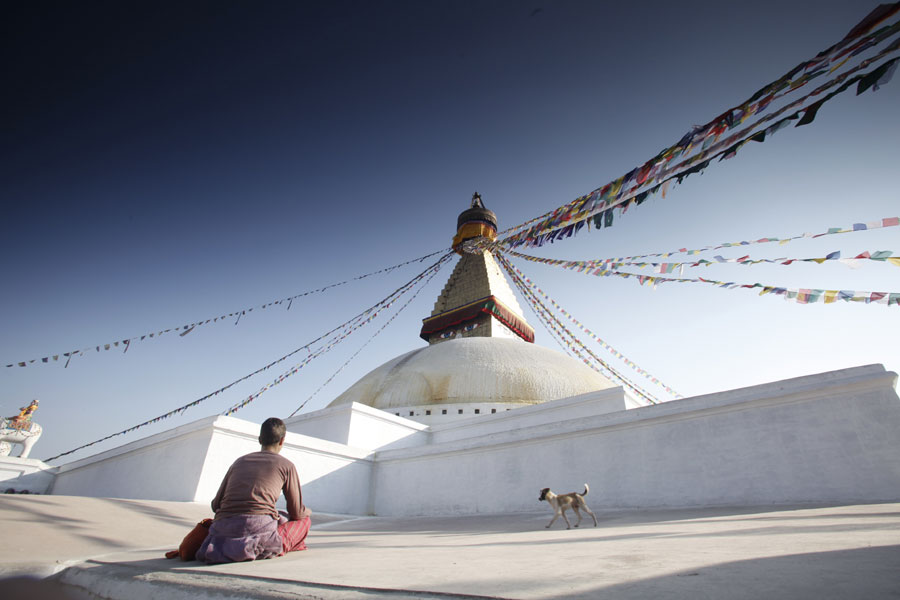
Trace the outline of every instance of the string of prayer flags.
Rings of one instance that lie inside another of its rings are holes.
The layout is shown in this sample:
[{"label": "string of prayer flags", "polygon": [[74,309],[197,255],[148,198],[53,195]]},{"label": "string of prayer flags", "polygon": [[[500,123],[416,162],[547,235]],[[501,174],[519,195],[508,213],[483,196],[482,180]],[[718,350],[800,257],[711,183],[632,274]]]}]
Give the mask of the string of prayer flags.
[{"label": "string of prayer flags", "polygon": [[[551,335],[563,349],[573,354],[590,368],[599,372],[610,379],[617,381],[630,390],[637,396],[642,397],[651,405],[657,402],[642,390],[620,374],[607,363],[595,355],[562,324],[552,313],[515,275],[510,274],[514,284],[529,304],[534,312],[545,326]],[[588,357],[594,358],[592,362]]]},{"label": "string of prayer flags", "polygon": [[[602,187],[563,206],[504,232],[522,230],[503,238],[498,243],[513,247],[523,244],[535,246],[572,236],[585,222],[598,228],[612,226],[612,209],[619,207],[624,212],[631,203],[641,204],[649,194],[657,194],[663,184],[680,183],[691,174],[702,172],[714,158],[732,158],[747,141],[762,142],[793,121],[799,120],[798,125],[811,122],[824,102],[858,82],[857,94],[887,82],[896,67],[896,59],[884,63],[870,72],[849,77],[879,59],[900,50],[900,38],[876,55],[847,70],[802,98],[791,103],[772,114],[762,117],[754,124],[724,140],[719,139],[723,133],[741,124],[751,116],[760,116],[773,101],[804,86],[808,82],[826,73],[832,73],[846,64],[848,58],[878,45],[900,32],[900,21],[865,36],[851,45],[854,38],[846,38],[811,60],[806,61],[778,80],[760,90],[743,104],[724,113],[706,125],[693,128],[675,145],[662,151],[650,161]],[[806,107],[802,106],[804,102],[829,90],[839,85],[836,91]],[[791,110],[785,118],[765,129],[757,128]],[[827,68],[829,63],[842,60],[836,67]],[[700,151],[688,158],[691,150],[698,147]]]},{"label": "string of prayer flags", "polygon": [[371,337],[348,359],[296,409],[288,416],[291,417],[298,413],[314,397],[338,375],[383,331],[389,326],[418,295],[428,284],[439,270],[434,270],[419,288]]},{"label": "string of prayer flags", "polygon": [[[821,102],[827,101],[846,90],[854,83],[862,79],[866,75],[858,75],[845,82],[849,72],[838,77],[797,101],[760,120],[757,125],[778,117],[790,110],[794,111],[762,131],[763,135],[748,128],[721,142],[710,147],[693,158],[680,164],[689,166],[673,174],[671,168],[665,171],[667,176],[661,183],[639,193],[630,193],[603,200],[602,194],[597,200],[597,190],[578,199],[578,209],[573,208],[542,221],[528,229],[495,242],[495,246],[503,245],[512,248],[522,245],[538,246],[570,237],[576,233],[586,224],[598,230],[613,225],[614,209],[618,209],[624,213],[632,203],[640,205],[650,196],[673,184],[680,184],[690,175],[703,172],[717,157],[721,160],[735,155],[746,141],[770,139],[775,133],[800,117],[800,113],[807,109],[796,108],[810,97],[820,94],[831,87],[841,84],[837,91],[827,95]],[[798,124],[811,123],[812,113],[809,119]],[[867,61],[857,68],[869,66]],[[821,103],[815,107],[816,112]]]},{"label": "string of prayer flags", "polygon": [[507,271],[518,289],[551,334],[555,334],[557,340],[561,345],[583,361],[586,365],[611,379],[618,381],[637,396],[642,398],[650,404],[658,403],[654,396],[617,371],[593,352],[550,311],[537,296],[532,288],[526,285],[518,273],[503,256],[497,254],[497,258]]},{"label": "string of prayer flags", "polygon": [[[381,309],[385,309],[425,278],[434,275],[445,263],[453,257],[454,252],[447,252],[437,261],[376,304],[306,344],[213,392],[180,407],[121,431],[117,432],[46,459],[49,462],[121,435],[125,435],[141,428],[183,413],[188,410],[244,381],[277,365],[303,350],[307,350],[308,354],[302,362],[292,368],[287,374],[283,374],[274,382],[266,386],[264,390],[276,385],[322,354],[326,352],[355,331],[377,317]],[[262,392],[259,392],[246,401],[240,406],[245,406]],[[313,351],[312,347],[325,339],[324,345]]]},{"label": "string of prayer flags", "polygon": [[582,361],[585,365],[611,380],[617,382],[627,389],[637,398],[641,398],[648,404],[657,404],[658,400],[617,371],[595,354],[556,319],[548,309],[542,305],[537,297],[527,291],[520,283],[516,282],[517,287],[548,330],[560,346]]},{"label": "string of prayer flags", "polygon": [[[506,261],[508,268],[515,272],[512,276],[518,276],[534,292],[540,295],[597,343],[636,372],[667,391],[670,394],[677,398],[682,398],[680,394],[651,374],[640,367],[633,361],[617,350],[584,325],[548,295],[530,279],[509,261]],[[502,258],[499,254],[497,258]]]},{"label": "string of prayer flags", "polygon": [[644,394],[639,388],[631,386],[629,382],[604,361],[595,356],[593,362],[587,358],[587,348],[557,320],[541,301],[512,273],[510,275],[516,287],[531,307],[551,335],[563,349],[573,354],[589,367],[599,372],[610,379],[618,381],[624,386],[629,388],[637,395],[646,398],[650,404],[655,402]]},{"label": "string of prayer flags", "polygon": [[838,300],[868,304],[873,303],[888,305],[900,305],[900,292],[879,292],[840,290],[789,288],[758,283],[744,284],[733,282],[726,282],[699,277],[695,278],[673,278],[647,275],[602,268],[580,271],[586,274],[601,277],[618,276],[626,279],[634,278],[642,285],[648,284],[654,287],[659,284],[672,282],[679,283],[703,283],[726,289],[760,289],[759,295],[773,294],[783,296],[785,300],[792,300],[802,304],[807,304],[819,302],[832,303]]},{"label": "string of prayer flags", "polygon": [[592,351],[566,327],[560,321],[540,300],[534,293],[527,289],[523,283],[514,279],[515,285],[551,334],[555,337],[557,343],[580,359],[584,364],[628,389],[637,397],[642,398],[649,404],[657,404],[658,400],[651,394],[626,377],[604,361]]},{"label": "string of prayer flags", "polygon": [[[282,374],[277,378],[239,403],[232,406],[222,414],[229,416],[251,403],[268,390],[282,382],[308,364],[313,360],[345,339],[346,334],[335,340],[330,344],[305,358],[302,362]],[[437,273],[443,264],[444,260],[437,262],[425,278],[418,278],[415,282],[424,281],[417,290],[377,332],[354,354],[315,392],[290,416],[297,412],[341,371],[379,334],[408,306]],[[380,313],[374,312],[361,326],[370,322]],[[383,306],[388,309],[393,305],[393,301]],[[444,259],[449,259],[452,254],[448,254]]]},{"label": "string of prayer flags", "polygon": [[235,325],[239,322],[241,317],[256,309],[265,309],[272,306],[285,305],[288,311],[291,307],[293,300],[318,293],[378,274],[384,274],[410,264],[420,262],[447,251],[445,249],[414,259],[319,288],[253,307],[236,310],[223,315],[183,325],[165,329],[126,339],[92,346],[39,358],[9,363],[5,367],[24,367],[37,363],[47,364],[51,361],[58,362],[61,357],[66,359],[65,368],[73,356],[84,356],[93,351],[98,352],[119,348],[121,344],[124,349],[123,353],[127,351],[131,343],[148,340],[157,339],[166,333],[179,332],[179,337],[183,337],[192,332],[198,327],[214,323],[223,322],[228,319],[236,318]]},{"label": "string of prayer flags", "polygon": [[[753,240],[745,240],[737,242],[726,242],[699,248],[689,249],[685,247],[665,252],[650,253],[623,257],[598,259],[583,261],[562,260],[543,258],[524,254],[505,248],[501,250],[519,258],[533,262],[562,266],[569,269],[580,270],[596,267],[629,264],[655,264],[641,259],[663,258],[664,259],[681,254],[690,256],[727,248],[777,242],[780,246],[799,239],[814,239],[829,235],[833,235],[893,227],[900,225],[900,217],[890,217],[864,223],[856,223],[850,226],[838,227],[830,227],[826,231],[814,234],[806,233],[784,237],[764,237]],[[886,260],[892,264],[896,264],[896,258],[881,254],[887,251],[879,251],[877,260]],[[854,259],[838,259],[847,264],[853,264]],[[817,262],[820,259],[808,259]]]},{"label": "string of prayer flags", "polygon": [[[883,41],[896,31],[897,23],[892,26],[887,26],[863,38],[853,45],[847,44],[859,35],[848,36],[828,49],[819,53],[815,58],[801,63],[778,80],[760,89],[745,102],[723,113],[705,125],[693,127],[673,146],[662,151],[654,158],[603,188],[601,193],[617,195],[622,189],[622,185],[633,177],[642,185],[646,184],[649,174],[677,156],[686,156],[691,149],[699,144],[706,151],[710,143],[725,131],[743,122],[752,115],[759,115],[775,100],[779,98],[778,92],[785,90],[792,92],[825,72],[824,64],[841,61],[827,72],[832,73],[844,65],[851,57],[872,46]],[[517,230],[567,210],[583,199],[579,198],[569,204],[522,224],[505,230],[502,234]],[[898,4],[892,5],[892,10],[879,24],[897,12]]]},{"label": "string of prayer flags", "polygon": [[810,262],[818,264],[823,264],[830,261],[836,261],[855,268],[861,260],[868,260],[888,263],[900,267],[900,257],[894,257],[892,251],[878,251],[871,253],[867,251],[851,258],[842,258],[840,251],[834,251],[823,257],[805,258],[792,258],[784,257],[768,259],[752,259],[750,255],[734,258],[726,258],[719,255],[714,256],[712,260],[702,259],[686,262],[668,262],[634,261],[625,260],[619,261],[575,261],[540,258],[509,250],[509,254],[528,261],[542,263],[580,271],[602,267],[608,269],[618,269],[624,266],[632,266],[638,268],[648,267],[655,272],[661,274],[666,274],[689,267],[707,266],[726,263],[738,264],[747,266],[761,264],[789,265],[802,262]]}]

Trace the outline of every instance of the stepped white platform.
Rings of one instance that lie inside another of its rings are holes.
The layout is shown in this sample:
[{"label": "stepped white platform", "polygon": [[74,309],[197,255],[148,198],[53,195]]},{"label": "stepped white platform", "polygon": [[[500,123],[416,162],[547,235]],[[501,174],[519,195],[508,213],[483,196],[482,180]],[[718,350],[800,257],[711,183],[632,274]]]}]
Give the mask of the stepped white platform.
[{"label": "stepped white platform", "polygon": [[[591,503],[596,509],[900,501],[900,401],[895,390],[897,376],[877,364],[814,375],[628,410],[620,387],[431,427],[359,404],[331,407],[286,421],[289,430],[283,453],[298,465],[305,502],[314,510],[356,515],[400,516],[532,512],[537,491],[545,486],[565,490],[591,484]],[[50,481],[42,491],[56,494],[208,503],[227,468],[236,457],[257,449],[258,424],[227,417],[209,417],[39,474]]]}]

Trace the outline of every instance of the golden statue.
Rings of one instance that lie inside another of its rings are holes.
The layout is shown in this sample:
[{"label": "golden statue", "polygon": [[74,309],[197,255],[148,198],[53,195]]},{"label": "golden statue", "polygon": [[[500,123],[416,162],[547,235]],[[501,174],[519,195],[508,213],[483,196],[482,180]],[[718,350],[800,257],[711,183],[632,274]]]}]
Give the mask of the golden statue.
[{"label": "golden statue", "polygon": [[20,408],[19,414],[8,419],[10,426],[15,429],[22,429],[28,426],[31,422],[33,413],[37,410],[39,402],[35,398],[28,406]]}]

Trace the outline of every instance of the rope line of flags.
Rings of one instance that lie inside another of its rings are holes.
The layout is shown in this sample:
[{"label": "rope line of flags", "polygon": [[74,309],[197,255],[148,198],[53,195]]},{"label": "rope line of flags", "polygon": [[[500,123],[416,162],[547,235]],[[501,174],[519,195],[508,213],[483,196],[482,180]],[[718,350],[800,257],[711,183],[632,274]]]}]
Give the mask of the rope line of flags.
[{"label": "rope line of flags", "polygon": [[[314,359],[330,350],[348,336],[350,332],[348,332],[305,358],[291,369],[282,373],[279,377],[249,396],[241,402],[234,405],[224,412],[224,416],[229,416],[251,403],[264,393],[296,373]],[[440,261],[425,273],[424,278],[417,278],[415,285],[421,284],[413,295],[376,332],[338,371],[342,370],[352,359],[356,357],[363,348],[400,314],[438,272],[445,261]],[[367,319],[361,322],[354,330],[359,328],[369,323],[380,314],[376,311]],[[389,310],[400,296],[396,296],[395,298],[383,306],[384,310]],[[318,390],[294,412],[291,416],[301,409],[319,390]],[[331,381],[335,376],[331,376],[319,389]],[[444,260],[449,259],[451,255],[447,254]],[[407,288],[404,292],[412,288]]]},{"label": "rope line of flags", "polygon": [[[785,237],[764,237],[748,241],[726,242],[699,248],[689,249],[685,247],[669,251],[614,258],[595,259],[588,261],[561,261],[575,268],[584,263],[589,263],[593,266],[599,266],[603,264],[613,264],[638,262],[646,258],[666,258],[681,254],[692,256],[706,252],[729,248],[776,242],[780,245],[784,245],[792,241],[802,239],[816,239],[824,236],[865,231],[898,226],[900,222],[900,217],[890,217],[872,221],[855,223],[851,226],[837,227],[831,227],[826,231],[818,233],[806,233]],[[535,262],[553,263],[553,259],[540,259],[536,257],[526,259]]]},{"label": "rope line of flags", "polygon": [[[599,228],[612,226],[614,218],[613,207],[624,213],[632,205],[640,205],[652,194],[661,193],[664,198],[672,182],[681,183],[687,176],[704,171],[716,157],[722,160],[734,157],[739,149],[749,141],[762,142],[793,122],[798,126],[811,123],[824,103],[857,83],[857,95],[871,89],[876,90],[890,80],[899,63],[897,58],[885,61],[866,73],[859,72],[881,59],[900,52],[900,37],[893,39],[900,31],[900,21],[887,25],[868,35],[862,35],[900,11],[900,2],[883,11],[873,11],[840,42],[808,61],[803,62],[781,78],[761,89],[745,102],[727,111],[703,126],[693,128],[676,144],[660,152],[657,156],[619,178],[554,210],[504,232],[519,231],[499,239],[496,243],[515,248],[520,245],[537,246],[574,235],[585,226]],[[889,40],[893,40],[886,48],[830,80],[805,96],[757,120],[754,124],[723,140],[722,134],[744,123],[749,117],[762,115],[776,99],[793,92],[821,75],[830,74],[846,66],[848,60]],[[807,101],[836,87],[835,91],[805,106]],[[786,117],[763,129],[759,127],[789,112]],[[698,153],[688,157],[691,151],[698,148]]]},{"label": "rope line of flags", "polygon": [[[44,462],[49,462],[116,437],[130,433],[136,430],[174,416],[183,414],[186,410],[190,409],[244,381],[277,365],[303,350],[307,350],[308,355],[299,365],[303,366],[330,349],[349,335],[378,316],[380,310],[385,309],[432,272],[437,270],[454,255],[449,251],[437,261],[376,304],[313,340],[258,369],[200,398],[173,410],[118,432],[106,436],[49,458]],[[319,342],[327,339],[326,344],[312,352],[311,348]],[[295,367],[295,372],[301,367]]]},{"label": "rope line of flags", "polygon": [[749,255],[733,258],[726,258],[716,254],[712,260],[702,259],[684,262],[623,261],[616,262],[601,260],[575,261],[543,258],[508,250],[509,255],[532,262],[551,265],[582,272],[599,268],[606,270],[616,270],[624,266],[631,266],[641,269],[648,267],[660,274],[669,274],[678,269],[682,275],[685,267],[692,268],[727,263],[745,265],[772,264],[786,266],[798,263],[809,263],[824,264],[832,260],[856,269],[861,261],[866,260],[894,265],[900,267],[900,257],[893,256],[893,251],[885,250],[871,252],[865,251],[852,257],[843,258],[840,251],[833,251],[822,257],[794,258],[785,257],[773,258],[753,258]]},{"label": "rope line of flags", "polygon": [[[329,351],[349,336],[349,334],[373,321],[381,313],[375,310],[364,320],[359,322],[357,326],[344,332],[316,351],[311,353],[302,361],[240,402],[232,406],[222,414],[229,416],[250,404],[265,392],[278,385],[297,372],[316,358]],[[444,263],[452,257],[452,253],[448,253],[428,269],[415,278],[401,293],[386,300],[382,307],[385,310],[389,309],[397,299],[415,286],[424,281],[417,291],[382,328],[392,321],[400,311],[407,306],[410,302],[438,272]]]},{"label": "rope line of flags", "polygon": [[654,376],[639,366],[633,361],[605,341],[583,324],[560,305],[513,264],[501,256],[499,258],[511,276],[519,280],[530,289],[532,294],[538,294],[546,300],[558,311],[593,340],[640,375],[664,389],[675,398],[679,398],[683,396]]},{"label": "rope line of flags", "polygon": [[[514,283],[537,315],[552,334],[555,334],[558,343],[564,348],[572,352],[588,366],[606,376],[617,381],[650,404],[655,404],[659,401],[650,393],[620,373],[592,351],[553,314],[543,303],[530,286],[525,283],[519,275],[519,271],[511,265],[506,258],[498,254],[497,259],[509,274]],[[587,359],[585,354],[589,356],[594,360]]]},{"label": "rope line of flags", "polygon": [[204,319],[181,326],[172,327],[138,336],[82,348],[78,350],[49,355],[41,358],[19,361],[7,364],[5,368],[24,367],[34,364],[46,364],[64,359],[66,369],[72,358],[78,356],[86,356],[91,352],[109,351],[114,349],[123,348],[123,353],[127,352],[132,343],[156,339],[167,333],[177,332],[179,336],[183,337],[191,333],[198,327],[214,323],[225,322],[230,319],[235,318],[234,325],[238,324],[241,318],[257,309],[262,310],[274,306],[284,306],[290,311],[293,301],[303,297],[323,292],[356,281],[380,274],[384,274],[412,263],[420,263],[439,254],[446,252],[446,249],[395,265],[357,276],[319,288],[256,306],[237,310],[220,316]]},{"label": "rope line of flags", "polygon": [[303,402],[288,416],[292,417],[304,408],[308,402],[330,383],[382,332],[388,327],[419,294],[428,284],[439,271],[435,268],[424,282],[408,300],[352,355],[322,384]]},{"label": "rope line of flags", "polygon": [[647,275],[604,268],[580,271],[585,274],[600,277],[608,277],[615,276],[627,279],[632,278],[636,280],[642,285],[656,286],[665,283],[702,283],[724,289],[759,289],[759,296],[770,294],[783,297],[785,301],[794,301],[801,304],[811,304],[820,302],[830,304],[839,301],[869,304],[896,305],[900,306],[900,292],[885,292],[811,288],[791,288],[760,283],[741,283],[703,278],[665,277],[657,275]]}]

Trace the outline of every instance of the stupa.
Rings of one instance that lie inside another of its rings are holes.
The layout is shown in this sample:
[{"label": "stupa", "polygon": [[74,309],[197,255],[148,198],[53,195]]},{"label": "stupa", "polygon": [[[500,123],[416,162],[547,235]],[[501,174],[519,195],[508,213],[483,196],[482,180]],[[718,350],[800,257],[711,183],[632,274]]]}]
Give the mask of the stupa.
[{"label": "stupa", "polygon": [[[616,507],[683,507],[898,501],[900,495],[900,402],[895,389],[898,375],[879,365],[860,366],[641,407],[604,377],[571,358],[534,344],[532,331],[486,243],[496,235],[497,219],[477,197],[459,219],[454,245],[461,258],[419,332],[428,345],[393,359],[364,376],[325,408],[285,419],[289,431],[281,454],[298,465],[305,502],[315,512],[394,516],[528,512],[536,510],[540,488],[571,489],[589,481],[593,511]],[[0,458],[0,480],[9,488],[52,494],[207,502],[213,497],[228,467],[238,456],[258,450],[259,424],[230,416],[209,416],[54,468],[31,458]]]},{"label": "stupa", "polygon": [[460,258],[434,305],[430,315],[424,319],[420,335],[429,345],[394,358],[368,373],[328,406],[333,407],[356,402],[427,424],[493,413],[611,388],[616,386],[599,373],[568,356],[534,344],[534,330],[527,321],[509,283],[486,243],[496,238],[498,222],[495,213],[485,208],[481,196],[475,193],[469,208],[459,215],[453,245]]}]

